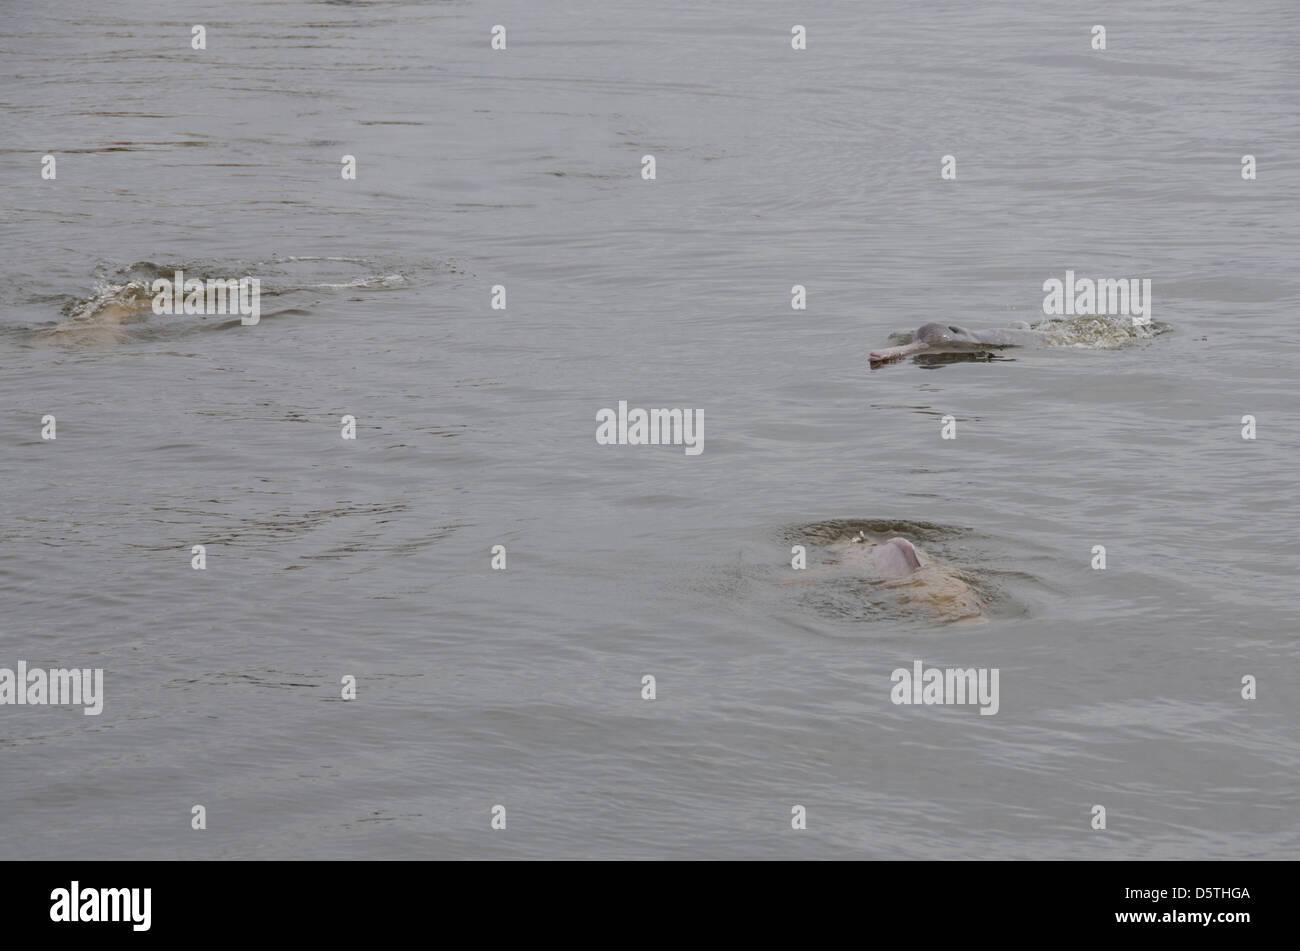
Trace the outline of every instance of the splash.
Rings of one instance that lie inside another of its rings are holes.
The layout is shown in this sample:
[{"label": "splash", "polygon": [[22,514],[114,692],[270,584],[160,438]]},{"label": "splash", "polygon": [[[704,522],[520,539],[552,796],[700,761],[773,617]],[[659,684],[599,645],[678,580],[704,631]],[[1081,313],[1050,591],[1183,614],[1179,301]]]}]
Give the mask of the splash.
[{"label": "splash", "polygon": [[303,285],[308,288],[333,289],[382,288],[393,288],[407,286],[407,279],[402,274],[390,274],[356,278],[351,281],[340,283],[326,283]]},{"label": "splash", "polygon": [[96,280],[93,291],[89,297],[70,301],[63,306],[62,312],[65,317],[74,320],[89,321],[101,316],[115,317],[132,314],[149,307],[152,300],[151,285],[154,278],[170,277],[170,272],[150,263],[142,262],[121,270],[110,276],[101,276]]},{"label": "splash", "polygon": [[63,313],[70,318],[91,318],[108,309],[117,308],[134,311],[149,305],[151,298],[149,285],[135,281],[122,284],[103,283],[97,284],[91,296],[83,300],[74,301],[64,306]]},{"label": "splash", "polygon": [[[262,297],[283,297],[301,292],[318,294],[330,291],[385,290],[411,287],[408,273],[378,266],[375,262],[362,258],[304,256],[220,265],[185,262],[165,265],[145,260],[117,270],[99,269],[91,295],[67,301],[61,308],[62,321],[39,330],[40,335],[63,345],[99,346],[123,342],[129,330],[134,337],[156,331],[173,332],[180,326],[174,316],[153,314],[154,280],[172,280],[177,270],[202,283],[260,278]],[[188,326],[196,326],[190,314]],[[287,304],[282,311],[291,312]]]},{"label": "splash", "polygon": [[[1134,326],[1129,318],[1118,319],[1101,316],[1080,316],[1069,318],[1047,318],[1035,324],[1019,321],[996,326],[998,329],[1034,331],[1042,334],[1041,346],[1072,347],[1086,349],[1118,349],[1136,341],[1151,339],[1170,330],[1171,325],[1159,321]],[[914,331],[890,334],[890,344],[905,345],[913,342],[916,336]],[[988,329],[989,324],[971,325],[971,329]]]},{"label": "splash", "polygon": [[1130,320],[1120,320],[1099,316],[1081,316],[1067,319],[1054,318],[1043,321],[1032,328],[1045,334],[1044,343],[1048,346],[1072,347],[1092,349],[1117,349],[1138,340],[1151,339],[1170,329],[1168,324],[1154,322],[1134,326]]}]

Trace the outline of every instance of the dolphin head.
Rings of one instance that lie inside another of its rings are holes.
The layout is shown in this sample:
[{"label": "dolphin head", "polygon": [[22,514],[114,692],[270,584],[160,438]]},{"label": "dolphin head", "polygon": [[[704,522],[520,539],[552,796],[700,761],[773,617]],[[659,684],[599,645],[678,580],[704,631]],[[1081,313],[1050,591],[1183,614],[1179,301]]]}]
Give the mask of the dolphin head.
[{"label": "dolphin head", "polygon": [[895,537],[873,550],[872,556],[875,569],[882,577],[891,578],[905,577],[921,567],[920,558],[913,545],[902,537]]},{"label": "dolphin head", "polygon": [[923,325],[914,333],[912,342],[901,346],[872,351],[869,356],[872,363],[879,363],[926,350],[932,347],[948,346],[978,342],[971,332],[958,326],[932,322]]},{"label": "dolphin head", "polygon": [[914,333],[914,340],[923,342],[929,345],[938,345],[953,338],[949,328],[941,324],[932,322],[923,325]]},{"label": "dolphin head", "polygon": [[958,343],[977,343],[978,341],[970,331],[955,325],[945,325],[937,323],[926,323],[915,332],[914,339],[925,343],[930,346]]}]

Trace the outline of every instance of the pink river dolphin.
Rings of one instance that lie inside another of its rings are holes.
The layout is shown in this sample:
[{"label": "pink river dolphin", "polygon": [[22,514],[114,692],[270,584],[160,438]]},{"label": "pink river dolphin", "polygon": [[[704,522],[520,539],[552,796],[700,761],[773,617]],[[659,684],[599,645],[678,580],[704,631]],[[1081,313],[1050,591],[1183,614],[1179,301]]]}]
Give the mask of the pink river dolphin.
[{"label": "pink river dolphin", "polygon": [[879,363],[926,351],[952,351],[971,350],[992,347],[1025,346],[1041,345],[1046,342],[1047,336],[1044,332],[1030,329],[1027,324],[1015,327],[975,330],[953,325],[927,323],[915,331],[911,343],[872,351],[869,355],[871,363]]},{"label": "pink river dolphin", "polygon": [[945,622],[983,620],[983,600],[956,570],[935,562],[909,540],[896,536],[883,541],[859,532],[855,535],[841,538],[824,547],[825,557],[821,564],[797,573],[801,576],[783,583],[800,584],[842,578],[850,578],[890,590],[903,608],[920,608],[937,620]]}]

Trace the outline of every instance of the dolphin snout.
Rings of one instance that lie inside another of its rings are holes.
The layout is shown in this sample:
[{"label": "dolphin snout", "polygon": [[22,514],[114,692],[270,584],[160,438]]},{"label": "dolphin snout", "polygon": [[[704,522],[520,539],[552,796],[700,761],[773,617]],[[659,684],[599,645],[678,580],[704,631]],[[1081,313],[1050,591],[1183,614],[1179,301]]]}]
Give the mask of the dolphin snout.
[{"label": "dolphin snout", "polygon": [[915,340],[908,344],[900,346],[871,351],[869,355],[870,361],[874,363],[890,360],[928,349],[929,344],[921,340]]}]

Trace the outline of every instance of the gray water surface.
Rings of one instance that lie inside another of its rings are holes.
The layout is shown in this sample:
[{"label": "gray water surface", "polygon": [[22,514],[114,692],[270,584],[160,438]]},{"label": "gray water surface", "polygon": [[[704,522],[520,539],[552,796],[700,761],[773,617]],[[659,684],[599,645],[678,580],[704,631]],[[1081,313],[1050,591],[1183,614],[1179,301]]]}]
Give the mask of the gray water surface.
[{"label": "gray water surface", "polygon": [[[1300,9],[1295,3],[816,3],[465,2],[49,3],[0,19],[0,228],[0,665],[103,667],[107,702],[98,718],[69,707],[0,706],[0,858],[1294,858],[1300,842],[1296,463]],[[1160,336],[1119,349],[1006,350],[984,361],[903,361],[872,371],[866,353],[929,320],[977,325],[1041,319],[1043,280],[1079,276],[1151,278]],[[901,609],[869,584],[789,585],[791,546],[827,524],[888,526],[962,572],[988,601],[985,624],[949,624]],[[263,278],[262,322],[140,313],[115,343],[79,344],[48,333],[106,287],[183,267],[194,276]],[[890,672],[925,664],[1000,669],[1001,710],[893,705]],[[618,404],[703,409],[706,449],[596,445],[595,412]],[[1089,49],[1092,24],[1107,26],[1108,50]],[[808,310],[790,309],[792,285],[808,287]],[[956,155],[958,180],[940,180],[942,155]],[[189,48],[192,24],[207,26],[207,50]],[[1257,156],[1258,180],[1241,179],[1241,155]],[[508,570],[490,569],[492,546],[507,546]],[[793,24],[808,27],[808,49],[791,50]],[[506,51],[488,46],[496,23],[508,27]],[[358,439],[339,438],[344,414],[357,417]],[[207,545],[206,571],[189,566],[194,544]],[[193,805],[206,806],[207,830],[190,830]],[[791,830],[793,805],[807,807],[808,829]],[[57,180],[40,178],[44,154],[57,156]],[[40,439],[44,415],[57,416],[57,440]],[[357,677],[357,700],[339,699],[345,675]]]}]

